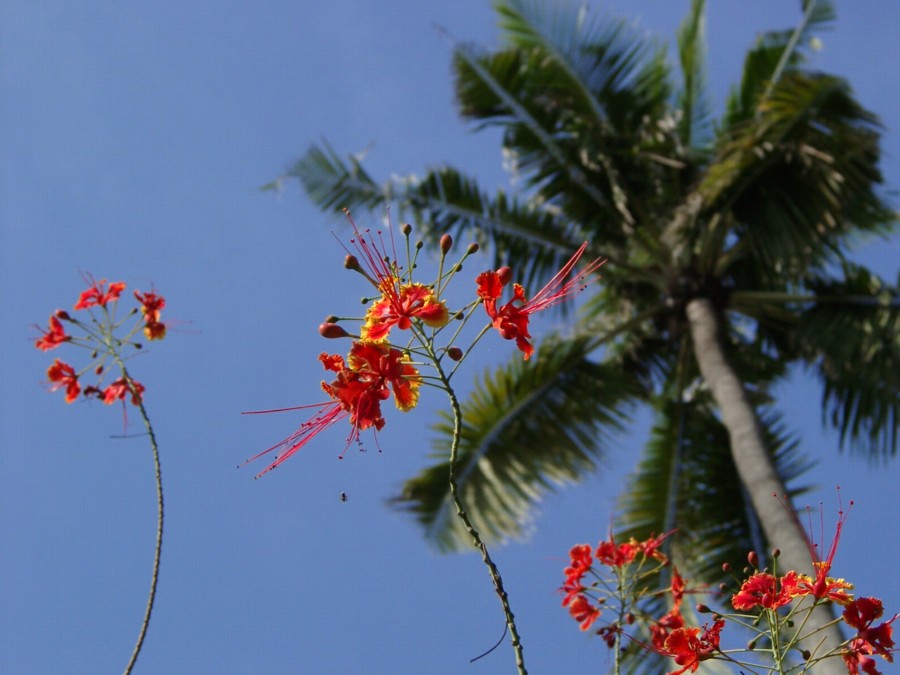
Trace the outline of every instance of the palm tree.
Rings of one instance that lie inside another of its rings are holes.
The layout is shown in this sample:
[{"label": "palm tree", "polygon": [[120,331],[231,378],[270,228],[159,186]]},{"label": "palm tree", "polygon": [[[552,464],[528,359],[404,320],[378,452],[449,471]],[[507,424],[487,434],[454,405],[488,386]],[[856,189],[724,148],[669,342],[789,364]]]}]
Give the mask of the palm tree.
[{"label": "palm tree", "polygon": [[[464,118],[503,130],[503,150],[519,179],[521,192],[488,194],[462,172],[444,165],[419,178],[376,183],[354,157],[345,161],[327,145],[311,147],[290,172],[322,209],[381,209],[395,201],[434,238],[445,232],[493,244],[496,266],[510,264],[527,286],[546,280],[584,239],[610,262],[570,333],[548,338],[528,366],[517,358],[482,380],[466,404],[459,488],[478,528],[493,540],[519,535],[534,503],[548,490],[584,475],[610,450],[604,440],[627,423],[636,406],[650,405],[656,418],[644,456],[621,499],[618,529],[623,536],[645,536],[678,527],[671,554],[696,577],[715,579],[722,561],[742,559],[747,550],[778,544],[780,569],[812,570],[806,538],[794,515],[777,500],[805,466],[772,404],[770,390],[798,363],[817,375],[822,385],[823,421],[840,431],[841,442],[871,458],[896,455],[900,399],[900,291],[845,258],[846,246],[862,234],[888,235],[897,218],[879,193],[879,121],[855,100],[845,80],[807,68],[801,46],[835,14],[827,0],[803,0],[799,28],[763,34],[746,56],[743,74],[719,119],[713,120],[704,85],[703,0],[695,0],[677,36],[680,78],[676,87],[665,50],[636,35],[623,21],[592,19],[578,6],[529,0],[500,0],[497,4],[504,44],[494,52],[458,45],[454,52],[457,100]],[[452,515],[447,477],[448,424],[441,423],[432,465],[408,481],[393,503],[413,513],[430,539],[443,549],[464,548],[469,540]]]}]

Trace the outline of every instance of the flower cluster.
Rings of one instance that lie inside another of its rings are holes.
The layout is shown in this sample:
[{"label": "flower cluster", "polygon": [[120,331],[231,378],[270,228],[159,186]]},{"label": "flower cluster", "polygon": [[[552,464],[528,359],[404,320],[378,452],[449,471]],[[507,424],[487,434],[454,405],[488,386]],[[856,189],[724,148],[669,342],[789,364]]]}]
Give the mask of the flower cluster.
[{"label": "flower cluster", "polygon": [[[479,275],[476,281],[476,299],[458,311],[451,311],[442,295],[449,281],[462,269],[462,262],[479,248],[471,243],[460,260],[445,271],[446,257],[454,244],[446,233],[440,240],[440,265],[436,279],[428,284],[412,279],[422,242],[410,243],[411,225],[401,227],[406,249],[406,265],[399,264],[392,231],[360,231],[347,212],[353,231],[343,266],[362,275],[375,291],[375,296],[363,300],[367,305],[364,317],[330,317],[318,327],[323,338],[351,338],[353,342],[346,361],[338,355],[324,353],[319,356],[326,369],[337,374],[335,380],[320,384],[330,400],[315,405],[253,412],[255,414],[314,408],[318,411],[286,439],[248,459],[246,463],[271,452],[278,453],[273,462],[257,476],[268,472],[307,445],[317,434],[346,419],[351,425],[344,451],[355,441],[360,444],[360,432],[369,428],[377,432],[386,424],[379,404],[393,393],[395,404],[404,413],[416,407],[420,386],[424,383],[446,388],[452,375],[441,365],[445,357],[458,365],[468,352],[452,344],[479,304],[483,304],[492,324],[504,339],[514,339],[527,360],[534,351],[529,330],[530,315],[565,300],[584,285],[603,261],[596,261],[577,274],[571,274],[588,245],[582,245],[564,267],[531,301],[526,301],[523,288],[515,283],[514,298],[499,308],[496,303],[513,272],[507,267]],[[460,323],[447,346],[437,347],[436,338],[456,318]],[[361,324],[358,333],[350,333],[340,322],[356,320]],[[436,370],[435,376],[422,375],[418,369],[424,364]]]},{"label": "flower cluster", "polygon": [[[755,653],[767,653],[780,672],[795,672],[788,666],[788,653],[802,654],[803,663],[795,667],[801,672],[823,659],[841,656],[850,674],[879,675],[874,655],[893,662],[892,624],[900,614],[876,624],[884,614],[881,600],[870,597],[855,598],[848,592],[854,588],[846,580],[828,577],[846,517],[840,511],[836,534],[825,560],[819,560],[815,547],[811,546],[815,575],[810,576],[791,570],[781,575],[758,569],[758,555],[749,553],[749,575],[731,596],[730,603],[739,613],[715,612],[711,623],[700,626],[689,626],[682,605],[687,586],[678,571],[658,549],[665,536],[617,544],[612,537],[600,543],[593,552],[587,544],[572,547],[569,565],[564,569],[563,603],[582,630],[589,630],[600,618],[606,606],[616,612],[612,620],[597,631],[620,659],[623,652],[619,647],[625,626],[640,622],[650,639],[644,640],[638,635],[627,636],[640,648],[673,659],[677,667],[669,675],[697,671],[701,662],[710,659],[726,660],[750,669],[758,667],[767,672],[772,666],[749,663],[736,655],[741,650],[722,650],[719,638],[728,621],[737,623],[767,638],[768,649],[759,649],[757,637],[750,641]],[[805,625],[804,616],[817,604],[833,603],[843,607],[842,621],[856,633],[853,637],[825,654],[812,654],[798,642],[813,637],[787,629],[788,639],[780,638],[788,627]],[[664,593],[669,599],[669,610],[661,616],[644,611],[647,598],[660,597],[645,582],[662,567],[668,568],[668,587]],[[648,570],[645,565],[651,559],[657,560],[658,568]],[[700,613],[711,612],[707,606],[700,604],[695,609]],[[592,583],[585,585],[584,578],[592,578]],[[777,549],[772,558],[777,561]]]},{"label": "flower cluster", "polygon": [[[563,597],[562,604],[579,624],[580,630],[587,631],[600,619],[605,608],[614,616],[609,622],[597,630],[608,646],[619,654],[625,627],[640,622],[647,627],[650,637],[649,644],[631,636],[635,643],[665,656],[671,657],[681,668],[670,675],[696,671],[700,663],[719,652],[719,635],[725,622],[717,618],[710,627],[686,627],[681,607],[686,590],[684,579],[661,549],[664,541],[672,532],[639,541],[633,538],[626,542],[617,543],[613,536],[599,543],[593,551],[588,544],[577,545],[570,550],[570,565],[564,569],[565,580],[561,590]],[[645,608],[661,596],[651,588],[663,573],[669,578],[666,594],[672,598],[671,608],[661,618],[653,618]],[[585,585],[585,577],[590,577],[592,583]]]},{"label": "flower cluster", "polygon": [[[123,350],[127,345],[139,350],[142,345],[131,340],[141,328],[149,340],[163,339],[167,329],[160,319],[161,310],[165,307],[165,299],[153,291],[146,293],[134,292],[143,317],[121,336],[116,335],[128,318],[137,314],[139,308],[134,308],[122,319],[116,318],[118,304],[126,285],[122,282],[108,283],[105,279],[98,281],[87,275],[88,288],[82,292],[74,306],[74,310],[84,315],[83,319],[64,310],[58,310],[50,316],[47,330],[38,328],[41,334],[34,346],[41,351],[50,351],[65,343],[88,349],[92,355],[92,361],[79,371],[57,357],[46,372],[52,390],[65,389],[67,403],[72,403],[80,396],[99,399],[108,404],[129,398],[135,406],[141,403],[145,389],[143,385],[130,377],[125,369]],[[120,366],[121,376],[104,387],[102,383],[108,359]],[[82,386],[82,377],[91,370],[98,377],[96,383]],[[72,327],[74,334],[67,333],[64,322]]]}]

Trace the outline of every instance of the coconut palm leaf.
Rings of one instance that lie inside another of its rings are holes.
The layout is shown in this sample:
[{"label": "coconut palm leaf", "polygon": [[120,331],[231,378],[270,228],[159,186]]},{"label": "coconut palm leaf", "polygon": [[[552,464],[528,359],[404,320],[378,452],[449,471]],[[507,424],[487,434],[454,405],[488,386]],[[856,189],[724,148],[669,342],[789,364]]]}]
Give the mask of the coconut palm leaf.
[{"label": "coconut palm leaf", "polygon": [[635,172],[635,138],[648,118],[656,118],[663,114],[669,90],[665,84],[668,72],[660,51],[651,49],[621,22],[589,22],[572,6],[561,4],[546,8],[535,2],[504,2],[498,6],[510,48],[488,55],[465,46],[456,50],[457,95],[464,117],[505,127],[504,145],[529,187],[534,189],[540,201],[559,208],[612,248],[623,243],[636,219],[629,199],[639,197],[641,187],[646,185],[646,170],[640,172],[641,179],[628,185]]},{"label": "coconut palm leaf", "polygon": [[844,280],[818,279],[809,284],[817,299],[798,318],[795,335],[808,362],[817,373],[823,385],[823,419],[839,431],[842,444],[849,442],[853,447],[868,453],[871,458],[896,455],[900,414],[900,285],[891,286],[867,270],[846,264]]},{"label": "coconut palm leaf", "polygon": [[[750,549],[763,554],[778,542],[766,542],[751,504],[729,453],[722,450],[730,445],[727,432],[715,415],[706,395],[697,395],[688,400],[660,402],[656,407],[656,419],[643,457],[620,500],[616,528],[617,538],[626,539],[633,536],[640,540],[676,527],[679,533],[671,539],[671,555],[679,568],[696,582],[717,583],[722,581],[722,563],[741,565]],[[784,482],[789,485],[811,466],[798,454],[798,441],[788,434],[776,413],[769,411],[759,415],[774,463]],[[803,492],[798,487],[788,491],[793,497]]]},{"label": "coconut palm leaf", "polygon": [[[487,542],[522,536],[531,518],[530,509],[549,491],[576,480],[595,467],[606,451],[609,434],[621,430],[628,419],[627,408],[638,392],[634,382],[620,372],[588,360],[589,342],[585,337],[564,341],[556,339],[544,342],[531,361],[526,363],[518,355],[508,364],[482,379],[463,407],[463,426],[457,474],[460,494],[474,524]],[[433,455],[438,461],[407,482],[392,504],[413,514],[425,529],[426,537],[441,550],[467,549],[472,542],[455,513],[447,479],[453,420],[447,414],[438,426]]]},{"label": "coconut palm leaf", "polygon": [[772,278],[799,279],[809,268],[817,269],[839,258],[838,250],[855,230],[882,232],[893,216],[871,186],[880,182],[877,119],[853,100],[846,82],[831,76],[796,73],[783,78],[754,122],[742,124],[724,135],[715,159],[699,188],[704,200],[704,212],[720,214],[705,243],[708,259],[716,259],[730,236],[740,239],[732,251],[719,262],[719,269],[746,254]]},{"label": "coconut palm leaf", "polygon": [[730,128],[755,116],[760,102],[768,96],[782,74],[796,71],[806,60],[802,48],[810,44],[816,33],[825,29],[837,18],[832,3],[827,0],[803,0],[804,17],[794,30],[770,31],[762,34],[746,56],[740,85],[733,90],[726,103],[725,126]]},{"label": "coconut palm leaf", "polygon": [[711,109],[707,98],[706,79],[704,26],[705,20],[705,0],[692,0],[690,11],[677,32],[678,51],[683,80],[677,101],[682,116],[678,124],[680,141],[684,147],[702,147],[711,141],[712,125]]}]

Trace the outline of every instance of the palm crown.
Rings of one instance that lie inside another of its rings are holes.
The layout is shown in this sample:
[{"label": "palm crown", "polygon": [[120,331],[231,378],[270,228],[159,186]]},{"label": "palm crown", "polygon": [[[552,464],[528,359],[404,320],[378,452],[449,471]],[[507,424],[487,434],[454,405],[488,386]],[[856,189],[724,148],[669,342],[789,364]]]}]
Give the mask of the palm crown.
[{"label": "palm crown", "polygon": [[[861,233],[888,234],[896,217],[879,193],[879,129],[876,117],[856,102],[845,80],[806,69],[800,45],[834,15],[828,2],[805,0],[799,28],[763,34],[747,55],[742,80],[732,91],[721,119],[713,120],[704,87],[703,0],[695,0],[676,38],[681,74],[677,88],[664,50],[635,35],[624,22],[591,18],[572,4],[506,0],[497,3],[504,43],[494,52],[457,45],[454,55],[457,100],[464,118],[503,129],[503,149],[524,188],[516,194],[488,194],[460,171],[444,166],[417,178],[377,184],[354,158],[344,161],[327,145],[312,147],[290,172],[322,209],[381,208],[394,200],[429,233],[474,237],[493,244],[496,265],[511,265],[529,285],[548,279],[585,238],[592,242],[589,257],[604,256],[610,260],[570,334],[549,337],[529,364],[516,359],[481,381],[465,405],[459,485],[474,522],[490,539],[517,535],[543,492],[595,468],[609,430],[622,428],[636,405],[651,405],[656,419],[643,459],[621,499],[620,532],[640,537],[678,527],[674,555],[695,574],[712,578],[722,561],[737,559],[764,539],[792,537],[802,549],[802,534],[763,503],[805,468],[771,404],[768,391],[796,362],[816,373],[823,386],[823,420],[840,431],[841,440],[871,456],[896,454],[900,400],[900,292],[845,258],[843,251]],[[407,481],[394,503],[414,513],[432,540],[445,549],[465,546],[469,540],[452,516],[447,477],[448,422],[439,423],[434,465]]]}]

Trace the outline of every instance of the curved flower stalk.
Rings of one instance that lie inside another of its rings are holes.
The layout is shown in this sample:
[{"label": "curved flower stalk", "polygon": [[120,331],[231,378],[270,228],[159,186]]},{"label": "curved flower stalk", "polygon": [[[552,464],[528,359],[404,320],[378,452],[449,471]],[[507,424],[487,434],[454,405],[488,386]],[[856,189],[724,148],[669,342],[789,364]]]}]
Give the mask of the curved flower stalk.
[{"label": "curved flower stalk", "polygon": [[[457,485],[457,465],[463,413],[450,380],[475,345],[493,326],[504,339],[514,339],[527,360],[533,352],[528,322],[534,313],[563,301],[585,286],[602,261],[595,261],[579,273],[572,274],[588,244],[582,246],[551,282],[528,301],[523,288],[515,283],[513,299],[498,307],[497,303],[513,272],[508,268],[485,272],[477,277],[475,298],[460,310],[451,311],[442,296],[450,281],[461,271],[463,262],[479,248],[472,243],[458,261],[448,266],[447,257],[454,243],[449,235],[441,237],[439,266],[435,280],[425,283],[412,278],[423,243],[410,241],[411,225],[401,227],[406,256],[405,265],[398,261],[393,231],[360,231],[347,211],[353,231],[343,266],[360,274],[375,290],[363,317],[329,317],[318,329],[323,338],[350,338],[352,342],[347,358],[323,352],[319,357],[326,369],[337,374],[334,380],[321,385],[329,400],[315,405],[256,412],[252,414],[312,408],[316,410],[292,435],[247,460],[244,464],[275,451],[275,459],[256,476],[267,473],[306,446],[318,433],[345,419],[351,426],[341,458],[352,443],[360,444],[360,433],[371,428],[374,434],[385,426],[380,403],[391,397],[403,413],[415,408],[423,384],[445,391],[453,413],[454,423],[447,478],[457,514],[482,558],[502,606],[519,672],[526,673],[522,643],[500,572],[466,510]],[[455,344],[482,303],[491,322],[480,330],[465,349]],[[341,324],[352,321],[361,323],[358,333],[350,332]]]},{"label": "curved flower stalk", "polygon": [[[150,341],[164,339],[167,326],[159,319],[166,304],[165,299],[152,290],[146,293],[133,292],[138,305],[121,318],[117,317],[118,304],[126,285],[122,282],[107,284],[106,280],[97,281],[86,274],[87,289],[81,293],[73,309],[80,314],[73,315],[64,310],[58,310],[50,316],[48,327],[35,342],[35,347],[43,351],[51,351],[64,344],[85,348],[90,355],[90,362],[79,370],[57,357],[46,373],[51,391],[65,388],[67,403],[72,403],[79,398],[98,399],[109,405],[121,400],[123,408],[123,424],[127,427],[126,399],[139,410],[149,440],[153,459],[157,498],[157,530],[149,594],[143,619],[137,640],[124,672],[130,673],[137,661],[150,623],[158,583],[164,523],[164,502],[159,449],[154,430],[144,403],[145,387],[130,375],[125,363],[143,346],[134,339],[141,333]],[[111,370],[118,376],[104,387],[104,380]],[[93,383],[82,386],[85,375],[97,378]],[[72,333],[67,332],[64,324],[68,324]],[[138,319],[125,327],[134,318]]]},{"label": "curved flower stalk", "polygon": [[[823,660],[841,658],[849,674],[880,675],[874,655],[892,663],[894,650],[893,623],[900,614],[881,622],[884,612],[880,598],[852,596],[853,584],[828,576],[847,514],[840,512],[833,542],[824,561],[811,545],[815,573],[813,577],[790,570],[780,576],[777,570],[758,569],[759,557],[754,551],[749,554],[746,576],[727,602],[738,613],[711,610],[705,603],[696,605],[697,614],[712,613],[712,621],[700,626],[690,626],[681,606],[687,588],[676,568],[671,566],[668,596],[669,610],[660,617],[657,596],[649,593],[643,581],[671,564],[658,549],[661,538],[616,545],[612,539],[600,543],[594,551],[588,544],[573,547],[570,552],[571,565],[564,570],[563,603],[583,631],[590,630],[611,607],[614,615],[597,632],[614,651],[616,673],[626,650],[620,649],[621,637],[627,635],[645,656],[648,651],[674,661],[677,668],[667,675],[696,672],[703,661],[714,659],[730,662],[748,673],[811,673]],[[853,637],[826,653],[817,653],[799,646],[817,643],[816,634],[829,627],[804,630],[814,606],[833,604],[843,608],[839,621],[856,632]],[[720,642],[722,632],[730,623],[741,626],[753,636],[745,649],[722,649]],[[649,640],[627,633],[637,623]],[[647,569],[647,562],[655,558],[659,567]],[[776,563],[780,553],[776,550],[771,557]],[[768,662],[759,663],[763,655]]]}]

